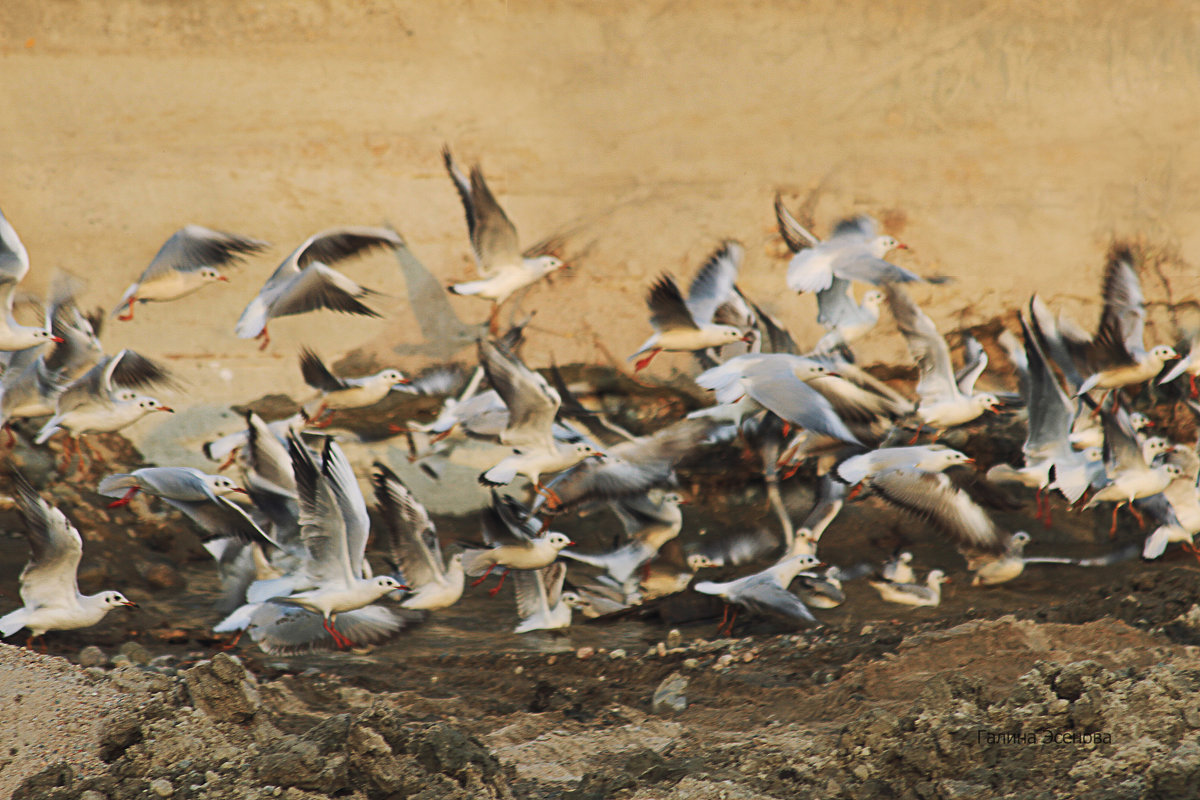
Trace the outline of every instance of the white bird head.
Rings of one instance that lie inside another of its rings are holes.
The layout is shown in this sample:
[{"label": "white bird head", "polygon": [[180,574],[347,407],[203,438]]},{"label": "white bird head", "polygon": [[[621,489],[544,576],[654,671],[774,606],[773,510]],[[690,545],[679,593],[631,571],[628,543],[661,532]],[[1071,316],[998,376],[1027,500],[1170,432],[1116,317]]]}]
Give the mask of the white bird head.
[{"label": "white bird head", "polygon": [[564,548],[575,544],[569,537],[562,533],[558,532],[551,532],[546,535],[546,539],[555,550],[560,550]]},{"label": "white bird head", "polygon": [[974,395],[973,399],[974,403],[983,411],[992,412],[998,412],[1001,402],[995,395],[986,392],[982,392]]},{"label": "white bird head", "polygon": [[1164,345],[1158,345],[1150,350],[1150,356],[1161,361],[1166,361],[1180,358],[1180,355],[1171,347]]},{"label": "white bird head", "polygon": [[155,398],[147,396],[136,396],[135,399],[139,407],[147,413],[155,411],[161,411],[173,413],[174,409],[164,405]]},{"label": "white bird head", "polygon": [[885,299],[884,293],[878,290],[870,290],[864,294],[860,305],[864,308],[877,313],[879,312]]},{"label": "white bird head", "polygon": [[393,369],[385,369],[377,375],[384,382],[393,385],[402,384],[406,384],[410,382],[399,370]]},{"label": "white bird head", "polygon": [[212,267],[204,267],[197,271],[202,280],[212,282],[228,282],[228,278],[222,274],[216,269]]},{"label": "white bird head", "polygon": [[371,582],[379,589],[381,595],[396,590],[406,590],[410,588],[406,585],[401,583],[390,575],[383,575],[373,578]]},{"label": "white bird head", "polygon": [[242,493],[246,491],[239,486],[231,479],[227,477],[218,475],[205,475],[205,482],[213,493],[219,496],[235,492]]},{"label": "white bird head", "polygon": [[127,599],[124,595],[119,592],[113,591],[105,592],[101,595],[101,599],[107,607],[116,607],[120,606],[129,607],[137,607],[137,604]]},{"label": "white bird head", "polygon": [[951,582],[950,579],[941,569],[934,569],[927,575],[926,582],[930,587]]},{"label": "white bird head", "polygon": [[1026,532],[1022,531],[1018,531],[1011,536],[1010,542],[1018,548],[1022,548],[1031,540],[1031,536]]},{"label": "white bird head", "polygon": [[58,343],[62,343],[64,339],[54,334],[49,329],[38,329],[32,333],[32,337],[36,340],[41,341],[46,341]]},{"label": "white bird head", "polygon": [[892,236],[884,235],[875,238],[872,243],[871,250],[872,254],[877,257],[881,258],[894,249],[908,249],[906,245]]},{"label": "white bird head", "polygon": [[548,255],[544,255],[534,258],[526,259],[525,264],[535,272],[541,275],[546,275],[556,270],[565,268],[566,266],[559,258]]},{"label": "white bird head", "polygon": [[689,569],[694,572],[704,568],[714,567],[715,563],[707,556],[703,554],[692,554],[687,557],[686,562]]},{"label": "white bird head", "polygon": [[569,607],[574,608],[584,608],[591,605],[588,601],[575,592],[567,591],[560,594],[560,600]]},{"label": "white bird head", "polygon": [[587,442],[579,442],[574,445],[575,452],[583,458],[591,456],[603,457],[605,454]]}]

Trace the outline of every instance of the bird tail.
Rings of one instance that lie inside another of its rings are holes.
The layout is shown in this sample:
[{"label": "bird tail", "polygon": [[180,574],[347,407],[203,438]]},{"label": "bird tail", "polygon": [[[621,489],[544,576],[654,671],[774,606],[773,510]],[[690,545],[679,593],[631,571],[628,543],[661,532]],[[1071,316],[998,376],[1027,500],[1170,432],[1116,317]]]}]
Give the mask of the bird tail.
[{"label": "bird tail", "polygon": [[479,294],[487,288],[489,282],[480,280],[482,281],[473,281],[451,285],[447,288],[453,294],[462,296]]},{"label": "bird tail", "polygon": [[239,319],[235,328],[236,334],[239,338],[252,339],[258,336],[266,326],[268,319],[267,315],[268,311],[266,303],[261,296],[257,296],[249,303]]},{"label": "bird tail", "polygon": [[43,444],[61,429],[58,427],[59,417],[55,416],[50,419],[40,430],[35,440],[35,444]]},{"label": "bird tail", "polygon": [[490,556],[490,550],[484,550],[470,550],[464,551],[462,563],[464,573],[469,576],[475,577],[484,573],[488,568],[493,566],[493,562]]},{"label": "bird tail", "polygon": [[123,295],[120,301],[116,307],[111,313],[111,317],[117,317],[126,311],[129,304],[130,299],[134,297],[140,285],[135,283],[130,285]]},{"label": "bird tail", "polygon": [[0,638],[6,638],[14,634],[26,625],[29,612],[27,608],[20,608],[0,618]]},{"label": "bird tail", "polygon": [[101,480],[97,488],[97,492],[103,496],[112,497],[118,497],[124,494],[127,490],[140,487],[137,478],[131,474],[120,473],[107,476]]}]

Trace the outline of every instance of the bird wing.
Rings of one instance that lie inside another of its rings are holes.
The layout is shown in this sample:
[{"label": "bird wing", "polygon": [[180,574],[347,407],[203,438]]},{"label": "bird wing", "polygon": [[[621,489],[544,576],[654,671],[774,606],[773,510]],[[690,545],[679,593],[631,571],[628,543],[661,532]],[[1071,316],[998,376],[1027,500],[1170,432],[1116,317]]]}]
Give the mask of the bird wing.
[{"label": "bird wing", "polygon": [[21,474],[13,472],[17,491],[17,508],[24,522],[32,554],[20,577],[21,584],[20,595],[25,605],[30,608],[51,607],[71,607],[77,603],[78,591],[76,575],[82,554],[82,538],[60,510],[43,500]]},{"label": "bird wing", "polygon": [[491,493],[491,504],[482,509],[483,537],[488,544],[495,546],[529,546],[539,534],[536,528],[531,525],[529,511],[520,502],[509,496],[502,495],[493,489]]},{"label": "bird wing", "polygon": [[820,290],[816,293],[818,306],[818,323],[828,329],[836,329],[844,325],[854,324],[865,316],[859,305],[850,296],[851,281],[835,276],[829,288]]},{"label": "bird wing", "polygon": [[741,263],[744,256],[744,249],[740,243],[727,239],[717,250],[712,253],[696,275],[690,286],[686,303],[689,314],[694,323],[703,324],[713,322],[717,309],[734,297],[736,283]]},{"label": "bird wing", "polygon": [[215,539],[232,538],[242,542],[256,542],[260,544],[281,547],[280,543],[265,533],[240,506],[221,496],[214,496],[206,500],[183,500],[161,495],[163,500],[187,516],[200,529],[202,541],[211,541]]},{"label": "bird wing", "polygon": [[1027,460],[1048,454],[1064,447],[1070,448],[1069,435],[1075,415],[1075,406],[1065,393],[1051,369],[1033,332],[1022,316],[1021,321],[1029,379],[1028,416],[1028,433],[1024,447]]},{"label": "bird wing", "polygon": [[651,287],[646,299],[647,304],[651,312],[651,324],[658,332],[674,329],[697,329],[698,326],[673,278],[664,273]]},{"label": "bird wing", "polygon": [[15,229],[0,210],[0,281],[9,281],[14,285],[25,277],[29,269],[29,261],[28,254]]},{"label": "bird wing", "polygon": [[289,435],[288,442],[297,484],[300,514],[301,540],[308,553],[308,573],[319,583],[353,586],[361,571],[361,558],[358,565],[351,564],[347,525],[334,490],[333,482],[326,476],[323,463],[318,465],[315,457],[295,432]]},{"label": "bird wing", "polygon": [[269,305],[268,317],[279,317],[326,309],[341,313],[379,318],[379,314],[360,300],[378,293],[361,286],[347,276],[323,263],[314,261],[306,266],[303,270],[281,285]]},{"label": "bird wing", "polygon": [[955,400],[960,394],[954,375],[949,349],[933,322],[911,299],[900,287],[889,283],[884,288],[892,313],[913,357],[917,361],[920,373],[917,394],[924,400]]},{"label": "bird wing", "polygon": [[1007,538],[981,507],[974,502],[966,492],[956,487],[944,473],[930,473],[910,466],[880,471],[872,480],[872,487],[885,501],[926,521],[961,546],[977,551],[999,554],[1004,550]]},{"label": "bird wing", "polygon": [[779,233],[791,251],[795,253],[806,248],[814,246],[820,242],[818,238],[801,225],[783,204],[781,196],[777,193],[775,197],[774,206]]},{"label": "bird wing", "polygon": [[[263,603],[252,615],[246,631],[265,653],[276,655],[294,655],[321,650],[334,650],[339,648],[325,627],[321,615],[298,606],[279,601]],[[355,610],[338,613],[334,626],[342,635],[357,645],[378,644],[392,637],[405,627],[407,620],[396,611],[385,606],[373,604]]]},{"label": "bird wing", "polygon": [[236,263],[243,255],[257,253],[269,246],[267,242],[234,234],[214,230],[198,225],[190,224],[177,231],[164,243],[138,280],[141,284],[172,272],[195,272],[206,266],[215,267]]},{"label": "bird wing", "polygon": [[377,461],[372,476],[374,491],[380,513],[390,537],[390,549],[406,583],[415,588],[442,581],[444,568],[435,527],[425,508],[389,468]]},{"label": "bird wing", "polygon": [[1138,471],[1146,470],[1147,466],[1127,413],[1118,406],[1112,411],[1101,409],[1104,434],[1104,461],[1110,476],[1116,472],[1129,470]]},{"label": "bird wing", "polygon": [[518,358],[499,343],[480,339],[478,346],[479,359],[492,386],[503,401],[509,412],[508,426],[500,435],[501,442],[512,447],[531,445],[549,449],[553,447],[551,428],[562,401],[560,396],[541,375],[531,370]]},{"label": "bird wing", "polygon": [[516,228],[492,194],[478,165],[470,170],[470,192],[473,205],[474,225],[470,226],[471,240],[482,276],[486,278],[494,274],[497,265],[520,264],[522,260]]},{"label": "bird wing", "polygon": [[816,390],[795,375],[790,368],[780,370],[768,362],[747,369],[745,379],[746,393],[757,403],[791,424],[850,443],[860,443],[838,415],[831,403]]},{"label": "bird wing", "polygon": [[740,586],[729,596],[729,600],[740,605],[757,614],[782,616],[810,624],[818,624],[818,620],[813,616],[805,604],[795,595],[777,582],[768,574],[762,574]]},{"label": "bird wing", "polygon": [[302,347],[300,354],[300,366],[303,378],[306,384],[313,388],[325,393],[334,392],[348,388],[348,383],[334,375],[315,352],[306,347]]},{"label": "bird wing", "polygon": [[1133,266],[1134,256],[1127,246],[1116,244],[1110,250],[1105,271],[1103,287],[1104,307],[1098,332],[1089,351],[1094,367],[1134,363],[1144,355],[1144,325],[1146,313],[1140,282]]},{"label": "bird wing", "polygon": [[969,396],[973,394],[976,381],[988,365],[988,355],[978,340],[970,334],[964,334],[963,339],[963,366],[955,373],[955,380],[960,392],[965,395]]},{"label": "bird wing", "polygon": [[138,389],[161,385],[170,386],[174,384],[171,373],[161,364],[132,350],[123,349],[105,362],[101,362],[103,369],[100,387],[107,394],[111,394],[116,388]]}]

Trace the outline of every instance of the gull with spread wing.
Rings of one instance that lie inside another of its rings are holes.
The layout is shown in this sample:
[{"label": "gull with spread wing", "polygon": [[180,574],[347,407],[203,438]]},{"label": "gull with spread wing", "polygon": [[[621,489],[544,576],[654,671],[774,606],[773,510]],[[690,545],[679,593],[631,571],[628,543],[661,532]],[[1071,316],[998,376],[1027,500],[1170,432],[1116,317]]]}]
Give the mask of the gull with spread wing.
[{"label": "gull with spread wing", "polygon": [[995,411],[1001,402],[995,395],[985,392],[962,391],[955,376],[949,348],[932,321],[898,285],[886,284],[885,290],[892,313],[913,357],[917,361],[920,377],[916,390],[919,399],[916,411],[921,426],[929,426],[939,430],[971,422],[987,411]]},{"label": "gull with spread wing", "polygon": [[906,249],[908,247],[891,236],[878,234],[876,223],[869,217],[861,215],[838,223],[828,238],[795,253],[788,266],[786,280],[789,289],[796,292],[830,290],[835,278],[876,284],[921,281],[926,280],[915,273],[884,260],[885,255],[895,249]]},{"label": "gull with spread wing", "polygon": [[[306,347],[301,349],[300,358],[301,371],[306,384],[320,392],[319,403],[315,410],[308,414],[314,427],[327,427],[337,411],[370,406],[382,400],[396,387],[411,382],[398,369],[388,368],[372,375],[354,378],[339,377],[333,374],[316,353]],[[322,416],[328,410],[330,414],[322,421]]]},{"label": "gull with spread wing", "polygon": [[[635,362],[635,372],[646,368],[658,353],[665,351],[678,352],[692,352],[729,345],[739,341],[752,342],[756,334],[731,325],[697,319],[671,275],[663,274],[652,286],[647,296],[647,304],[651,312],[650,322],[655,331],[629,359],[647,354]],[[701,288],[705,295],[705,303],[697,299],[696,309],[708,310],[707,295],[714,285],[702,283]],[[705,313],[716,312],[714,308]]]},{"label": "gull with spread wing", "polygon": [[210,283],[229,281],[219,268],[237,262],[242,255],[259,253],[268,246],[268,242],[214,230],[198,225],[190,224],[175,232],[163,245],[136,282],[129,286],[112,314],[122,321],[133,320],[135,303],[160,302],[174,300],[192,293]]},{"label": "gull with spread wing", "polygon": [[17,492],[17,508],[24,522],[32,553],[20,576],[20,591],[23,607],[0,617],[0,638],[11,636],[23,627],[31,632],[26,646],[32,646],[33,640],[52,630],[70,630],[98,624],[111,608],[136,606],[119,592],[105,591],[92,595],[82,595],[78,589],[77,572],[82,556],[83,544],[79,533],[62,512],[42,499],[22,475],[14,473]]},{"label": "gull with spread wing", "polygon": [[448,147],[443,147],[443,160],[464,207],[472,249],[481,276],[479,280],[453,284],[448,290],[455,294],[481,297],[494,303],[488,323],[494,332],[500,306],[513,294],[565,266],[562,261],[553,255],[537,253],[537,247],[523,253],[520,248],[517,230],[491,192],[478,165],[471,168],[469,179],[456,164]]},{"label": "gull with spread wing", "polygon": [[[800,554],[785,559],[759,572],[727,582],[700,581],[692,587],[699,592],[719,597],[728,604],[744,607],[753,613],[782,617],[809,625],[819,624],[803,602],[787,588],[801,572],[823,566],[815,556]],[[736,611],[728,622],[728,631],[732,631],[733,623],[737,616]],[[721,629],[726,627],[726,619],[722,619]]]},{"label": "gull with spread wing", "polygon": [[459,552],[444,562],[435,526],[427,511],[393,472],[377,461],[372,477],[377,504],[390,537],[390,550],[393,554],[394,568],[398,570],[411,591],[401,604],[404,609],[433,610],[449,607],[460,600],[464,587],[463,555]]},{"label": "gull with spread wing", "polygon": [[552,531],[541,531],[532,523],[529,510],[518,501],[506,495],[501,495],[492,489],[492,504],[482,509],[483,539],[490,546],[485,549],[468,549],[463,555],[463,567],[466,575],[477,578],[471,586],[481,584],[497,566],[504,568],[499,584],[489,591],[493,596],[499,591],[509,570],[536,570],[556,560],[561,550],[574,544],[566,534]]},{"label": "gull with spread wing", "polygon": [[346,259],[380,248],[396,248],[402,246],[403,241],[396,232],[386,228],[364,227],[338,227],[314,234],[297,247],[277,268],[243,312],[236,325],[236,333],[239,338],[262,339],[261,350],[271,342],[267,326],[271,319],[323,309],[360,316],[379,317],[378,313],[363,303],[362,299],[377,293],[363,287],[330,266]]},{"label": "gull with spread wing", "polygon": [[26,275],[30,268],[28,253],[12,225],[0,210],[0,294],[3,298],[5,312],[0,321],[0,351],[18,351],[51,341],[62,341],[50,329],[49,319],[42,328],[21,325],[13,315],[13,311],[16,289],[19,283]]}]

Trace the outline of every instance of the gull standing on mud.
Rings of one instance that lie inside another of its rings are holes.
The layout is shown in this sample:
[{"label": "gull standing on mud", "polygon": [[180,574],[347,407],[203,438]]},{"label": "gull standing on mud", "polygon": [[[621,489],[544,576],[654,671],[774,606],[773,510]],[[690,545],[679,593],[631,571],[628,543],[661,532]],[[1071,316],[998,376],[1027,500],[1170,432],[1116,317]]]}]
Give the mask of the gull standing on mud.
[{"label": "gull standing on mud", "polygon": [[434,610],[452,606],[461,598],[464,587],[463,555],[459,552],[444,562],[435,526],[427,511],[393,472],[380,462],[375,462],[372,480],[379,510],[390,536],[390,549],[394,554],[395,566],[412,592],[400,603],[403,608],[418,610]]},{"label": "gull standing on mud", "polygon": [[488,328],[495,332],[499,310],[505,301],[515,293],[566,265],[554,255],[521,252],[516,228],[493,196],[478,165],[471,168],[469,180],[458,167],[448,147],[443,147],[443,161],[463,204],[473,252],[481,278],[475,281],[454,284],[448,288],[452,294],[474,296],[493,302]]},{"label": "gull standing on mud", "polygon": [[150,264],[136,281],[125,292],[112,315],[123,321],[133,320],[135,303],[170,301],[188,295],[213,282],[227,282],[228,278],[220,272],[219,267],[235,263],[242,255],[259,253],[270,245],[265,241],[213,230],[199,225],[190,224],[175,232],[162,246]]},{"label": "gull standing on mud", "polygon": [[98,624],[111,608],[137,606],[117,591],[106,591],[93,595],[82,595],[78,590],[77,571],[82,555],[83,543],[79,533],[60,510],[43,500],[22,475],[14,473],[17,492],[17,508],[24,522],[32,554],[20,577],[20,591],[23,607],[0,617],[0,638],[6,638],[24,627],[31,632],[26,646],[32,646],[33,640],[52,630],[70,630]]},{"label": "gull standing on mud", "polygon": [[329,265],[377,248],[399,248],[404,242],[397,233],[389,229],[368,227],[338,227],[315,234],[307,239],[288,256],[268,279],[258,294],[246,307],[236,325],[236,333],[239,338],[262,339],[261,351],[271,342],[267,327],[271,319],[323,309],[360,316],[379,317],[378,313],[360,301],[376,292],[366,289]]},{"label": "gull standing on mud", "polygon": [[12,315],[17,285],[28,273],[30,264],[27,251],[10,222],[0,210],[0,293],[3,297],[5,313],[0,322],[0,351],[17,351],[50,341],[61,342],[60,338],[53,334],[48,319],[46,326],[41,328],[21,325]]},{"label": "gull standing on mud", "polygon": [[873,580],[869,584],[876,589],[882,599],[888,602],[912,606],[939,606],[941,599],[941,586],[951,581],[942,570],[934,569],[929,572],[923,585],[915,583],[896,583]]}]

